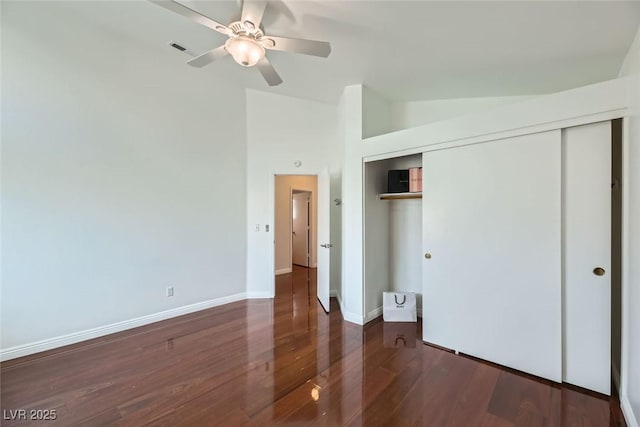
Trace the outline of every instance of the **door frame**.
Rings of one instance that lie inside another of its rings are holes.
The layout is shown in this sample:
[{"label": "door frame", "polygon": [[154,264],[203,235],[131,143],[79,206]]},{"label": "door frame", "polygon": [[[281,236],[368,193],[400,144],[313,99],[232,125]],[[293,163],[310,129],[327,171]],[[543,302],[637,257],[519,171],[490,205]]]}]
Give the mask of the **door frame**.
[{"label": "door frame", "polygon": [[332,170],[328,164],[321,167],[306,167],[302,164],[294,168],[286,169],[274,169],[270,171],[269,186],[269,191],[268,222],[271,226],[272,243],[268,246],[267,257],[269,265],[269,292],[271,298],[275,297],[275,239],[274,235],[275,215],[275,181],[277,175],[299,176],[300,175],[314,176],[318,177],[323,172],[329,172]]},{"label": "door frame", "polygon": [[630,205],[629,201],[630,193],[629,189],[631,160],[630,162],[630,138],[629,133],[630,123],[630,114],[622,114],[622,157],[621,161],[622,175],[622,221],[621,236],[622,240],[621,261],[622,264],[621,273],[621,359],[619,385],[619,395],[623,412],[627,420],[633,414],[628,397],[629,366],[629,345],[630,335],[629,331],[630,313],[631,309],[629,296],[630,292],[629,266],[630,260],[629,254],[630,250],[630,239],[629,234],[630,226],[629,222],[630,214]]}]

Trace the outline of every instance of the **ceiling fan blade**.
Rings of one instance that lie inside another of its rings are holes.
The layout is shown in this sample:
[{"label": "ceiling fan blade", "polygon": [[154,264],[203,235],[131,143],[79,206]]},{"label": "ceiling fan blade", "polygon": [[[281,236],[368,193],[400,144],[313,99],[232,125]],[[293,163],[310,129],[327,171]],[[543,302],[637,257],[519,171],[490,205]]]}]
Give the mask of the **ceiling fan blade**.
[{"label": "ceiling fan blade", "polygon": [[331,51],[331,47],[329,42],[299,39],[274,36],[265,36],[259,40],[265,48],[275,50],[293,52],[322,57],[328,57]]},{"label": "ceiling fan blade", "polygon": [[254,28],[259,28],[261,23],[262,19],[266,6],[266,1],[256,0],[244,0],[242,10],[242,14],[241,21],[244,23],[249,22],[253,24]]},{"label": "ceiling fan blade", "polygon": [[263,57],[256,65],[256,66],[270,87],[271,86],[277,86],[283,82],[280,77],[266,57]]},{"label": "ceiling fan blade", "polygon": [[233,32],[225,25],[221,24],[214,20],[191,9],[190,8],[172,0],[148,0],[151,2],[171,11],[181,15],[193,21],[223,34],[228,35]]},{"label": "ceiling fan blade", "polygon": [[186,63],[190,65],[196,67],[201,67],[221,58],[227,55],[228,53],[224,45],[211,50],[192,59]]}]

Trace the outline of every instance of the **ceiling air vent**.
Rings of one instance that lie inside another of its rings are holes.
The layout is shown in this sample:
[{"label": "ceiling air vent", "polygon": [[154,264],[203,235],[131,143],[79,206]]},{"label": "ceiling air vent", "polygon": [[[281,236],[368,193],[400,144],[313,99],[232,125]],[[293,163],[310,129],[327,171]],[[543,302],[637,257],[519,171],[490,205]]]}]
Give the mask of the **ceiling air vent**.
[{"label": "ceiling air vent", "polygon": [[184,47],[174,42],[170,42],[170,46],[182,52],[186,51],[187,49]]}]

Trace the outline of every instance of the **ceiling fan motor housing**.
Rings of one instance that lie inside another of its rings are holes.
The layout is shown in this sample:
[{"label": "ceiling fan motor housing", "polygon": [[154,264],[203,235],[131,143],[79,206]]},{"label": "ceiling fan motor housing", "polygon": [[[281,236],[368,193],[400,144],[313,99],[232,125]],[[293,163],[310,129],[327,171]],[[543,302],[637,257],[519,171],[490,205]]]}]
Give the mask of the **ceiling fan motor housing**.
[{"label": "ceiling fan motor housing", "polygon": [[254,38],[259,39],[264,36],[263,32],[260,28],[256,28],[253,24],[248,21],[243,22],[239,21],[236,21],[229,24],[228,27],[236,36],[239,35],[249,36]]}]

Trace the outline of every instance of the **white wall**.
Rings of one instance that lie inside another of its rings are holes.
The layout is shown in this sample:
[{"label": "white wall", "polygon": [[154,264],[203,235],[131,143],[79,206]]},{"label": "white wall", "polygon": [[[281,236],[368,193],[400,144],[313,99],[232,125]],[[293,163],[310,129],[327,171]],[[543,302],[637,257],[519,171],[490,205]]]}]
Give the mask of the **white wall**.
[{"label": "white wall", "polygon": [[392,110],[392,104],[387,98],[371,89],[367,88],[362,91],[362,138],[367,138],[387,133],[393,130],[392,121],[393,117]]},{"label": "white wall", "polygon": [[313,175],[277,175],[275,181],[275,221],[274,225],[275,245],[275,267],[276,275],[292,271],[292,207],[291,194],[292,190],[303,190],[311,192],[310,233],[310,263],[309,267],[316,268],[317,262],[317,176]]},{"label": "white wall", "polygon": [[493,108],[523,101],[536,97],[527,95],[521,96],[486,97],[446,99],[404,102],[391,100],[369,88],[365,88],[362,92],[362,138],[365,139],[396,131],[425,125],[431,123],[489,110]]},{"label": "white wall", "polygon": [[640,28],[639,28],[623,62],[623,63],[619,72],[619,76],[625,76],[640,73]]},{"label": "white wall", "polygon": [[[206,301],[243,297],[245,290],[246,216],[244,93],[205,74],[192,74],[184,63],[161,53],[165,46],[139,48],[136,41],[77,19],[53,2],[2,2],[2,291],[2,350]],[[167,299],[164,287],[175,286],[175,296]],[[91,1],[75,5],[91,14]],[[211,102],[222,97],[226,103]]]},{"label": "white wall", "polygon": [[626,294],[623,288],[623,320],[626,314],[627,321],[623,323],[623,339],[627,343],[623,345],[622,402],[628,422],[630,417],[634,417],[636,427],[640,421],[640,262],[640,195],[640,134],[640,30],[639,30],[621,69],[621,76],[635,75],[635,79],[630,79],[628,89],[630,112],[626,125],[626,136],[627,142],[625,155],[627,159],[627,187],[624,194],[627,198],[628,211],[626,212],[628,231],[626,235],[628,251],[626,278],[627,285]]},{"label": "white wall", "polygon": [[571,121],[563,124],[570,126],[585,123],[585,120],[600,120],[611,117],[618,117],[623,114],[627,105],[627,88],[624,80],[615,79],[591,85],[528,99],[520,102],[495,107],[479,112],[368,138],[365,142],[358,145],[361,157],[375,157],[382,153],[392,153],[396,156],[421,152],[427,146],[436,145],[440,148],[474,142],[478,140],[486,140],[522,134],[522,129],[526,129],[530,133],[556,128],[558,122],[565,119]]},{"label": "white wall", "polygon": [[363,285],[365,322],[372,320],[382,314],[382,292],[391,289],[389,282],[390,278],[389,269],[390,253],[389,201],[379,200],[378,195],[387,191],[387,172],[390,168],[389,161],[384,160],[364,164],[364,225],[363,229],[364,249],[363,267],[364,271],[364,281]]},{"label": "white wall", "polygon": [[[271,230],[267,232],[264,225],[272,225],[274,221],[274,178],[276,174],[293,175],[316,174],[327,166],[331,176],[331,199],[341,199],[340,185],[341,177],[341,148],[338,136],[338,110],[336,106],[257,91],[247,90],[247,96],[247,209],[247,288],[250,297],[272,297],[274,290],[274,237]],[[336,291],[340,286],[341,256],[340,233],[342,208],[331,202],[331,239],[334,246],[331,250],[331,290]],[[302,162],[299,167],[294,166],[296,161]]]},{"label": "white wall", "polygon": [[391,104],[391,121],[390,130],[395,131],[415,127],[442,120],[454,118],[487,110],[495,107],[518,102],[528,99],[533,98],[533,96],[508,96],[506,97],[487,97],[447,99],[422,101],[402,102],[395,102]]},{"label": "white wall", "polygon": [[339,108],[341,119],[340,126],[343,151],[342,193],[344,202],[342,206],[342,268],[342,276],[341,309],[345,320],[360,324],[364,323],[363,282],[363,189],[363,164],[361,150],[363,130],[362,121],[362,93],[364,88],[360,85],[346,86],[340,101]]},{"label": "white wall", "polygon": [[422,267],[424,260],[422,254],[423,245],[422,240],[422,201],[418,199],[409,199],[405,200],[389,200],[389,228],[390,280],[390,290],[406,292],[413,292],[418,294],[418,309],[421,310],[422,280]]}]

